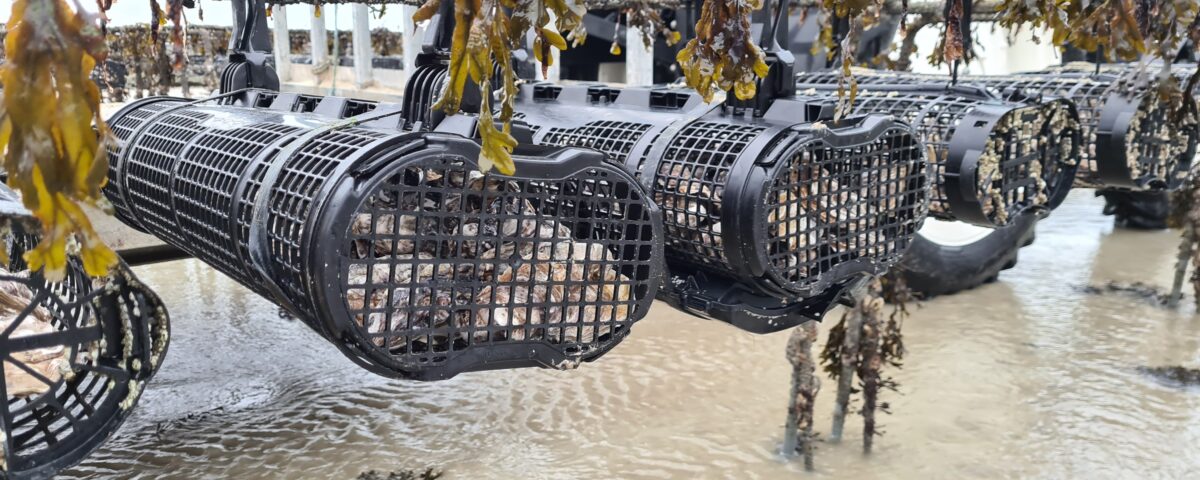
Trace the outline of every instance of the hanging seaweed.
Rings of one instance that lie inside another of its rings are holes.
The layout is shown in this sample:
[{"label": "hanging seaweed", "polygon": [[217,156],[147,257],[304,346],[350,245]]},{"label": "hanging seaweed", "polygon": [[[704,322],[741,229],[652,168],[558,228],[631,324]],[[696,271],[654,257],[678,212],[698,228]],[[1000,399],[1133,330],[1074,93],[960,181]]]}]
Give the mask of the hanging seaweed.
[{"label": "hanging seaweed", "polygon": [[769,68],[765,61],[765,54],[752,37],[750,18],[751,12],[763,6],[761,0],[742,0],[736,1],[704,0],[696,27],[696,34],[677,55],[676,59],[682,70],[687,85],[697,91],[707,102],[711,102],[716,92],[732,90],[738,99],[746,100],[755,96],[757,80],[766,76]]},{"label": "hanging seaweed", "polygon": [[101,241],[80,206],[101,204],[100,188],[106,179],[107,165],[100,153],[101,143],[108,133],[99,110],[100,90],[89,77],[98,60],[102,61],[107,53],[98,18],[77,5],[74,9],[62,0],[16,0],[7,26],[6,61],[0,68],[4,94],[0,110],[0,142],[9,184],[21,193],[24,205],[39,219],[43,227],[43,238],[37,247],[24,255],[31,270],[45,268],[47,279],[58,280],[63,278],[69,244],[77,247],[87,273],[94,276],[105,275],[117,260],[117,255]]},{"label": "hanging seaweed", "polygon": [[638,0],[622,10],[627,20],[628,28],[636,28],[641,35],[644,46],[650,50],[653,46],[655,37],[659,35],[663,36],[667,46],[672,46],[681,40],[681,33],[670,28],[662,18],[660,11],[649,2],[642,0]]},{"label": "hanging seaweed", "polygon": [[185,42],[185,38],[182,13],[184,5],[184,0],[167,0],[168,8],[166,16],[171,21],[171,33],[170,38],[173,56],[172,65],[173,69],[177,71],[182,71],[186,63]]},{"label": "hanging seaweed", "polygon": [[[449,81],[441,98],[434,107],[451,114],[459,111],[465,86],[468,79],[478,85],[483,93],[479,116],[479,128],[482,144],[479,164],[485,172],[494,166],[500,173],[513,174],[515,167],[510,155],[517,142],[511,134],[511,123],[517,91],[515,71],[511,61],[511,52],[518,47],[527,31],[534,30],[534,56],[547,69],[551,58],[550,49],[566,50],[566,41],[559,32],[567,31],[577,45],[586,36],[581,21],[586,11],[581,0],[453,0],[455,21],[449,68]],[[502,125],[498,129],[493,116],[492,99],[493,64],[497,65],[500,77],[500,98],[499,121]],[[428,0],[414,13],[413,22],[430,20],[445,0]]]},{"label": "hanging seaweed", "polygon": [[[1071,44],[1088,52],[1102,52],[1108,60],[1138,60],[1144,55],[1157,59],[1174,59],[1186,40],[1200,40],[1200,3],[1193,0],[1104,0],[1089,2],[1065,2],[1054,0],[1002,0],[996,11],[1000,12],[999,24],[1009,29],[1025,25],[1049,30],[1053,45]],[[1200,80],[1200,70],[1191,76],[1183,89],[1178,82],[1165,81],[1169,78],[1170,62],[1163,62],[1159,86],[1164,100],[1193,92],[1195,86]]]}]

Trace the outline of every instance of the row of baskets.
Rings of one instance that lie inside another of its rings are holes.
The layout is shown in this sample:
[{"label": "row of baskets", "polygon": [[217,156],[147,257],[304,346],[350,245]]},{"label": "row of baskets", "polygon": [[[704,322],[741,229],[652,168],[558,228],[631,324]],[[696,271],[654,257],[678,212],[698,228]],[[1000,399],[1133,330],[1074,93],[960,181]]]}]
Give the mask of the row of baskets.
[{"label": "row of baskets", "polygon": [[[923,146],[907,124],[879,114],[820,124],[801,117],[754,118],[705,106],[691,93],[648,89],[623,91],[530,84],[522,96],[555,95],[522,105],[515,175],[479,171],[474,117],[448,117],[429,130],[405,118],[406,105],[247,90],[199,102],[154,97],[129,105],[111,118],[110,181],[104,190],[123,221],[180,248],[289,310],[362,366],[385,375],[418,379],[444,379],[464,371],[528,366],[569,367],[598,358],[622,340],[658,296],[690,311],[759,332],[777,331],[822,315],[864,274],[882,273],[901,256],[928,212],[930,184]],[[576,124],[536,119],[538,115],[580,115],[582,105],[629,105],[637,100],[654,125],[592,125],[611,145],[584,144]]]},{"label": "row of baskets", "polygon": [[1159,113],[1132,113],[1096,128],[1075,103],[1062,97],[1029,95],[983,87],[949,87],[908,76],[860,73],[861,88],[851,117],[834,122],[833,75],[805,74],[795,97],[775,100],[765,111],[705,103],[691,90],[529,83],[522,86],[516,105],[516,175],[479,170],[476,116],[429,116],[445,67],[427,66],[416,72],[404,104],[242,89],[198,102],[160,96],[131,104],[109,121],[118,141],[109,146],[110,180],[104,191],[123,221],[182,249],[287,309],[364,367],[385,375],[419,379],[444,379],[464,371],[539,365],[564,369],[599,357],[621,341],[657,297],[680,309],[756,332],[774,332],[821,316],[866,274],[880,274],[901,257],[927,215],[992,227],[1004,226],[1020,215],[1046,214],[1064,200],[1083,158],[1114,184],[1116,172],[1086,137],[1114,130],[1139,160],[1122,163],[1129,188],[1168,188],[1178,166],[1176,139],[1194,150],[1194,135],[1163,135]]},{"label": "row of baskets", "polygon": [[[1076,186],[1092,188],[1102,187],[1136,191],[1173,189],[1182,185],[1187,176],[1200,139],[1200,124],[1194,99],[1187,98],[1182,105],[1170,105],[1162,100],[1151,82],[1133,81],[1128,74],[1133,66],[1113,66],[1097,72],[1076,68],[1058,68],[1046,71],[1006,75],[959,76],[957,86],[950,86],[947,76],[858,69],[852,75],[860,85],[862,102],[856,102],[857,112],[876,112],[893,109],[904,118],[927,115],[927,99],[913,96],[945,94],[936,102],[949,109],[964,90],[979,90],[981,95],[1007,99],[994,101],[1012,104],[1034,101],[1069,103],[1078,114],[1078,128],[1082,134],[1082,149],[1071,159],[1078,159]],[[837,88],[840,74],[831,72],[800,73],[796,79],[798,89],[813,91],[829,91]],[[949,139],[957,135],[952,124],[947,132],[944,127],[922,127],[922,135]],[[1187,70],[1188,66],[1176,66],[1176,71]],[[955,122],[959,127],[967,122]]]},{"label": "row of baskets", "polygon": [[[1195,148],[1195,123],[1167,130],[1165,113],[1144,98],[1107,93],[1081,103],[1073,93],[1101,91],[1082,79],[1066,94],[1068,74],[1025,81],[1022,95],[979,80],[983,88],[930,86],[931,79],[861,73],[862,88],[852,117],[834,123],[830,76],[803,76],[797,97],[778,100],[765,112],[705,104],[690,90],[526,84],[517,103],[515,176],[479,171],[475,118],[430,116],[431,95],[412,95],[406,105],[245,89],[198,102],[160,96],[130,104],[109,121],[117,141],[109,145],[110,179],[104,191],[123,221],[184,250],[287,309],[360,365],[384,375],[425,380],[446,378],[465,371],[532,366],[567,368],[596,359],[618,344],[658,298],[681,310],[757,332],[774,332],[823,315],[867,274],[880,274],[900,258],[927,215],[998,228],[1020,215],[1045,214],[1061,202],[1080,168],[1083,179],[1133,189],[1173,188]],[[5,248],[13,262],[0,273],[0,341],[7,402],[0,415],[5,435],[0,474],[44,477],[88,454],[124,420],[163,358],[170,332],[164,307],[123,265],[107,279],[89,280],[74,263],[61,283],[22,270],[21,253],[34,243],[28,218],[11,192],[0,190],[0,212],[12,218]],[[416,76],[425,91],[445,81],[435,69]]]}]

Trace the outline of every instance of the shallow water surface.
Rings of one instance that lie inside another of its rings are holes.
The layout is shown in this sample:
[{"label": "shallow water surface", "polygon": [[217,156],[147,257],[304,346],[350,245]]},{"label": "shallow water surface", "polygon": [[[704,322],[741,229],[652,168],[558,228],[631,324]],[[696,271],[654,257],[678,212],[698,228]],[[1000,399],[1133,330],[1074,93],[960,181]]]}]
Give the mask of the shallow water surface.
[{"label": "shallow water surface", "polygon": [[[279,317],[276,307],[194,260],[137,268],[139,276],[163,295],[173,318],[174,336],[168,358],[131,419],[99,452],[64,476],[70,478],[352,478],[366,470],[439,467],[451,478],[795,478],[837,476],[935,478],[1035,476],[1104,478],[1187,477],[1200,465],[1200,391],[1160,382],[1138,373],[1138,366],[1181,365],[1200,368],[1200,320],[1190,306],[1174,312],[1125,294],[1085,294],[1080,287],[1114,281],[1169,285],[1177,240],[1176,233],[1112,231],[1110,219],[1099,214],[1103,202],[1082,190],[1038,227],[1037,242],[1021,251],[1020,263],[994,283],[970,292],[923,303],[903,327],[909,353],[903,369],[891,371],[901,391],[882,393],[894,414],[879,416],[884,432],[870,458],[861,456],[861,419],[849,418],[845,442],[819,446],[815,475],[778,455],[791,373],[783,354],[788,333],[757,337],[718,323],[690,318],[660,303],[624,343],[600,361],[569,372],[527,370],[473,373],[435,384],[390,380],[360,370],[299,322]],[[817,406],[817,429],[827,433],[834,382],[827,380]],[[821,333],[841,314],[835,310]]]}]

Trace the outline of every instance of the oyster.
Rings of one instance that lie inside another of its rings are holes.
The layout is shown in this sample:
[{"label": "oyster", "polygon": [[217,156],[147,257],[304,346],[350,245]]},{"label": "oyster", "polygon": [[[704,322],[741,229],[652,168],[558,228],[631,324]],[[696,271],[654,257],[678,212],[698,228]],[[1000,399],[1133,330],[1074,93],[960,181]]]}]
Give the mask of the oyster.
[{"label": "oyster", "polygon": [[[70,368],[69,359],[69,349],[61,345],[56,345],[43,348],[13,352],[10,356],[22,366],[18,366],[11,360],[4,363],[4,374],[7,393],[9,397],[25,397],[39,395],[47,392]],[[31,310],[29,315],[21,315],[33,300],[34,294],[24,283],[11,280],[6,281],[0,280],[0,331],[13,328],[10,339],[54,333],[57,329],[51,322],[52,318],[50,312],[44,307],[40,305]],[[34,372],[50,382],[50,385],[30,372]],[[1,268],[0,275],[13,275]],[[25,276],[27,273],[19,273],[15,276]],[[14,329],[13,322],[19,322]]]}]

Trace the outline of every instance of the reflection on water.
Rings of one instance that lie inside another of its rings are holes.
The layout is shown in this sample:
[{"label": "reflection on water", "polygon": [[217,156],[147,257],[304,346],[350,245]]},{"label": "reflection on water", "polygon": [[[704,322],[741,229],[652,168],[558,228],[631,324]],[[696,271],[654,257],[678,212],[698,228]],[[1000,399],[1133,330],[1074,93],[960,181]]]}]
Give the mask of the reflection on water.
[{"label": "reflection on water", "polygon": [[[474,373],[436,384],[387,380],[359,370],[300,323],[278,317],[276,308],[196,261],[138,268],[139,276],[158,290],[171,309],[175,333],[168,359],[134,415],[104,448],[66,476],[115,478],[351,478],[368,469],[444,467],[448,478],[578,478],[709,477],[754,478],[805,477],[799,465],[777,457],[790,374],[783,353],[787,334],[757,337],[720,324],[689,318],[661,305],[608,357],[573,372],[530,370]],[[961,477],[1032,476],[1066,477],[1187,476],[1200,461],[1200,392],[1151,380],[1136,371],[1140,365],[1200,365],[1200,322],[1191,311],[1172,312],[1132,297],[1084,295],[1078,287],[1112,280],[1169,285],[1176,235],[1169,232],[1113,232],[1099,202],[1080,191],[1063,208],[1039,226],[1037,243],[1022,250],[1019,266],[1001,275],[1001,281],[971,292],[925,303],[905,325],[908,361],[902,370],[892,371],[903,393],[884,393],[895,414],[881,418],[885,434],[869,459],[861,458],[858,419],[852,416],[843,445],[822,445],[817,452],[818,476]],[[828,430],[832,381],[817,405],[819,430]]]}]

